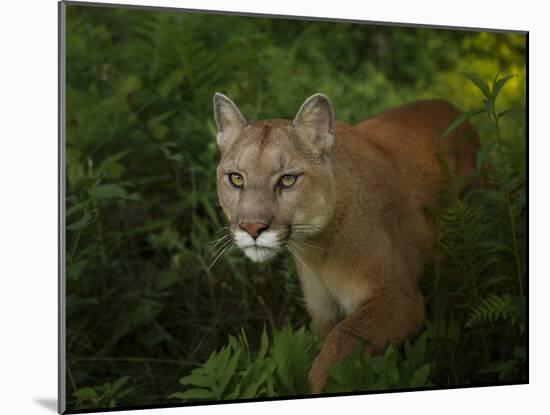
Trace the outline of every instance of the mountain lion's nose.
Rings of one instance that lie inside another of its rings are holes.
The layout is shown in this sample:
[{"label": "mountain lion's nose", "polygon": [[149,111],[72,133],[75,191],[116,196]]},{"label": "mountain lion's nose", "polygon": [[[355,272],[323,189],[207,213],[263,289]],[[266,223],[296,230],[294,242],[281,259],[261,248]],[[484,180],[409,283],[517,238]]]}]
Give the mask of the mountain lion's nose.
[{"label": "mountain lion's nose", "polygon": [[267,229],[267,225],[266,225],[262,223],[242,223],[238,226],[245,231],[252,237],[255,239],[260,235],[260,233]]}]

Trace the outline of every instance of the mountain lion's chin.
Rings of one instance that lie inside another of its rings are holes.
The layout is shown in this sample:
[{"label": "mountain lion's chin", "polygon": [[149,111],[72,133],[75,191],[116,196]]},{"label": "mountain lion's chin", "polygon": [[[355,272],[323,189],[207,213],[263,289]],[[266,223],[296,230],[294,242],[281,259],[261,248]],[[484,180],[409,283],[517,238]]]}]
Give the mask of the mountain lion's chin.
[{"label": "mountain lion's chin", "polygon": [[246,256],[255,262],[263,262],[268,260],[274,257],[278,253],[277,249],[261,247],[257,246],[253,246],[244,248],[244,252]]}]

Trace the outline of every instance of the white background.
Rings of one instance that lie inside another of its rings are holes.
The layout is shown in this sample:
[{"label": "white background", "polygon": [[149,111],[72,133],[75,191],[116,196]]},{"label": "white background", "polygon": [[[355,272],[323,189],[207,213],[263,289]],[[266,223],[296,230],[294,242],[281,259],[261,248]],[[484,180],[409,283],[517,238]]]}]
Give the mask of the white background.
[{"label": "white background", "polygon": [[[0,413],[52,414],[56,405],[57,375],[57,46],[57,5],[55,0],[10,0],[2,2],[0,17],[1,42],[0,75],[0,288],[1,345],[0,362]],[[485,411],[502,414],[540,413],[548,410],[548,313],[550,284],[545,261],[545,237],[549,232],[547,167],[550,154],[548,129],[549,75],[549,15],[542,2],[492,0],[428,1],[394,0],[376,1],[341,0],[328,2],[285,0],[264,2],[240,0],[162,1],[128,1],[136,4],[295,15],[333,17],[369,20],[515,29],[530,31],[530,256],[530,386],[520,386],[349,397],[141,411],[133,413],[200,414],[255,414],[259,411],[269,414],[291,411],[328,413],[359,410],[365,412],[447,414],[481,413]]]}]

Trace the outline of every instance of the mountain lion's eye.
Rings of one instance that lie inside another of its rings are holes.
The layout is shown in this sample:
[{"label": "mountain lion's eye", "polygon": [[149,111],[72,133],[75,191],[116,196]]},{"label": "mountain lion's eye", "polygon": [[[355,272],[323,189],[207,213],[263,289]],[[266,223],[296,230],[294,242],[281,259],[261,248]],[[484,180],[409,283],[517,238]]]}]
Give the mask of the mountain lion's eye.
[{"label": "mountain lion's eye", "polygon": [[240,174],[236,173],[232,173],[230,174],[229,175],[229,180],[232,185],[238,188],[242,188],[244,184],[244,180],[242,176]]},{"label": "mountain lion's eye", "polygon": [[280,186],[284,188],[288,188],[294,185],[295,181],[296,183],[297,176],[293,175],[285,175],[283,176],[282,176],[279,182]]}]

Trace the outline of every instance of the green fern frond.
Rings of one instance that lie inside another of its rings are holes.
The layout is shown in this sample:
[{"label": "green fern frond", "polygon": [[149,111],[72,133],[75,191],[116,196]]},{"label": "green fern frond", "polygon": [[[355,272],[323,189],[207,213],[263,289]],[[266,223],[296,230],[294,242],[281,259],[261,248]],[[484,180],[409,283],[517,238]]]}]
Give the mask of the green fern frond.
[{"label": "green fern frond", "polygon": [[489,294],[486,298],[482,299],[480,303],[472,307],[469,317],[465,325],[467,327],[473,327],[485,322],[492,323],[496,322],[498,320],[508,320],[513,324],[518,320],[522,313],[522,301],[520,297],[508,295],[508,294],[501,295]]},{"label": "green fern frond", "polygon": [[187,389],[173,393],[169,398],[187,401],[205,399],[245,399],[257,397],[269,397],[308,393],[307,374],[317,350],[318,340],[311,331],[303,327],[296,330],[287,327],[273,331],[271,341],[264,327],[259,350],[252,354],[244,328],[237,336],[229,336],[228,344],[218,352],[214,351],[202,366],[193,370],[190,374],[180,379],[180,383]]},{"label": "green fern frond", "polygon": [[485,213],[482,207],[468,202],[464,200],[459,200],[443,211],[442,211],[438,219],[438,228],[441,230],[438,238],[439,245],[445,250],[448,255],[462,257],[464,249],[474,247],[474,249],[490,230],[492,225],[485,216]]}]

